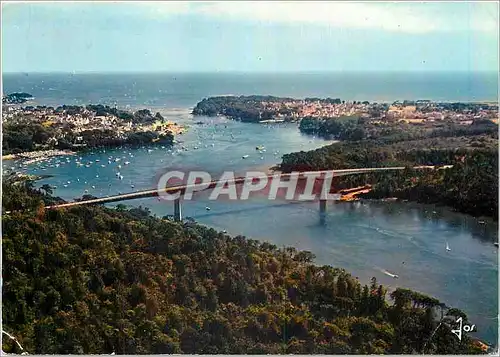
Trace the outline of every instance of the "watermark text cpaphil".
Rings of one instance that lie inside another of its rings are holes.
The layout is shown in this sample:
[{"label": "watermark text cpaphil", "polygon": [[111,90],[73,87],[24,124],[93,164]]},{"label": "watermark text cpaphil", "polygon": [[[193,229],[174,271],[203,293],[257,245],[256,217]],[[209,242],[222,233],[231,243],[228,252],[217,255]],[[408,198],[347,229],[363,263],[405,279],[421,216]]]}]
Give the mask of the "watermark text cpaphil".
[{"label": "watermark text cpaphil", "polygon": [[336,175],[332,172],[305,172],[277,173],[272,174],[256,171],[247,171],[244,176],[237,176],[231,171],[226,171],[216,178],[204,171],[193,171],[189,172],[175,171],[170,171],[165,173],[159,178],[157,187],[159,199],[173,201],[178,199],[191,200],[196,192],[209,191],[209,200],[216,200],[222,199],[231,200],[246,200],[253,196],[265,196],[270,200],[283,199],[288,200],[309,201],[318,199],[323,200],[339,200],[341,195],[333,193],[333,179]]}]

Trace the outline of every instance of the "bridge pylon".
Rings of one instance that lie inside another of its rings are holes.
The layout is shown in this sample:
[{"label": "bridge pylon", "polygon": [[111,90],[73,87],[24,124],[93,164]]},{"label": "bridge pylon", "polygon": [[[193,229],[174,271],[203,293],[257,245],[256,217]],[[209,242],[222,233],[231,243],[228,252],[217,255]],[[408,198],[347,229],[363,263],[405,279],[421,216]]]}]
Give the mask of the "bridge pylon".
[{"label": "bridge pylon", "polygon": [[319,202],[320,215],[321,214],[325,214],[326,212],[326,208],[327,200],[323,199],[322,198]]},{"label": "bridge pylon", "polygon": [[323,225],[325,224],[326,220],[326,206],[327,200],[321,199],[319,202],[319,208],[320,224]]},{"label": "bridge pylon", "polygon": [[181,205],[180,198],[178,198],[174,200],[174,221],[180,222],[181,220],[182,222],[182,207]]}]

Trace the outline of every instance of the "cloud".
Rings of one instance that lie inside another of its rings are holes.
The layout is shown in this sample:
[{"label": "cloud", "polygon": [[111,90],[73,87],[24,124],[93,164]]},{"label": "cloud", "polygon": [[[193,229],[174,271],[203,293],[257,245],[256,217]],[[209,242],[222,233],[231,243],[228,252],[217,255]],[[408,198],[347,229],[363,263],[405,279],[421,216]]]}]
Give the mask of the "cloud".
[{"label": "cloud", "polygon": [[334,28],[368,30],[382,30],[399,33],[416,34],[458,32],[468,33],[473,32],[498,37],[499,19],[499,2],[417,2],[398,3],[394,2],[365,2],[269,1],[230,1],[226,2],[168,1],[140,1],[138,2],[92,2],[56,3],[14,2],[2,3],[3,14],[6,19],[17,13],[27,14],[26,9],[49,12],[52,16],[77,12],[94,11],[111,16],[145,16],[149,18],[162,20],[184,15],[189,15],[221,21],[255,22],[260,23],[279,23],[289,25],[314,25]]},{"label": "cloud", "polygon": [[[375,29],[406,33],[422,33],[460,31],[498,32],[498,3],[494,2],[486,3],[399,3],[319,2],[238,2],[144,2],[141,6],[149,9],[151,13],[158,17],[183,14],[188,15],[199,15],[223,20],[252,21],[289,24],[311,24],[350,29]],[[455,12],[453,6],[460,6],[463,11],[459,13]]]},{"label": "cloud", "polygon": [[499,2],[489,2],[487,3],[483,3],[469,4],[470,14],[471,28],[483,32],[493,32],[498,36],[499,26]]}]

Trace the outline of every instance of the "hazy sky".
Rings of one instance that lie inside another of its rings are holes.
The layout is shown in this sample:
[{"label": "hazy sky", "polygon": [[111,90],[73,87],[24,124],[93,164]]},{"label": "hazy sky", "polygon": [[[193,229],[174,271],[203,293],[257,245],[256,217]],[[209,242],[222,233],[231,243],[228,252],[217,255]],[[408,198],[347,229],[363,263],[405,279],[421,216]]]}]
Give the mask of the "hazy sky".
[{"label": "hazy sky", "polygon": [[311,2],[303,3],[197,2],[77,3],[2,3],[2,56],[4,72],[168,71],[374,71],[401,70],[405,71],[440,70],[457,71],[498,70],[498,3],[367,3]]}]

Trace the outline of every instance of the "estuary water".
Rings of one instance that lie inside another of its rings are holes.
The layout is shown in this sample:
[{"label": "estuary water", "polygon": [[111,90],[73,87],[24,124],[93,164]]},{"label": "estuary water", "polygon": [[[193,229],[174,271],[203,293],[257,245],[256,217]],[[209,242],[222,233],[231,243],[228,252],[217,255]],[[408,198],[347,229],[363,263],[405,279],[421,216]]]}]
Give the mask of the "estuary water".
[{"label": "estuary water", "polygon": [[[397,287],[410,288],[435,297],[449,305],[464,310],[479,330],[473,334],[495,346],[498,336],[498,250],[492,243],[498,241],[498,225],[490,221],[482,221],[438,207],[408,203],[362,202],[328,205],[325,221],[320,221],[317,203],[294,203],[256,198],[246,201],[209,201],[206,195],[202,194],[183,204],[183,215],[193,217],[198,222],[233,234],[312,251],[317,257],[315,262],[345,268],[364,283],[374,276],[391,290]],[[122,107],[145,107],[157,110],[170,120],[190,126],[187,133],[176,138],[178,143],[172,148],[157,146],[134,149],[126,148],[79,153],[76,157],[56,157],[45,163],[29,165],[23,169],[30,173],[54,175],[40,182],[57,186],[55,194],[68,200],[87,194],[102,196],[156,187],[158,175],[167,170],[206,170],[216,176],[226,170],[241,172],[251,169],[261,169],[279,163],[283,154],[296,151],[313,149],[329,144],[324,140],[300,134],[294,124],[263,125],[237,122],[222,118],[192,117],[189,113],[191,108],[204,97],[216,94],[258,94],[344,97],[341,89],[329,91],[322,80],[317,80],[315,87],[306,81],[306,85],[291,88],[283,83],[298,83],[293,77],[266,87],[258,78],[239,79],[247,84],[238,89],[234,84],[218,88],[215,82],[209,85],[201,84],[208,79],[187,80],[184,76],[181,84],[165,79],[163,88],[160,79],[149,74],[149,80],[139,76],[113,82],[112,77],[54,75],[18,76],[10,79],[4,76],[4,92],[26,91],[36,96],[36,104],[55,105],[61,104],[114,103]],[[128,205],[148,207],[157,216],[173,214],[172,204],[152,198],[123,202]],[[440,93],[432,91],[426,96],[407,86],[399,92],[412,94],[411,99],[438,99]],[[378,94],[373,90],[374,97],[354,99],[394,98],[395,92],[382,88]],[[75,165],[75,159],[80,157],[83,164],[92,162],[89,167]],[[19,167],[19,162],[6,162],[3,167]],[[255,147],[264,145],[267,152],[259,153]],[[385,272],[399,275],[399,279],[390,278]],[[118,171],[124,177],[120,180],[116,175]],[[451,95],[461,92],[456,88]],[[445,250],[447,242],[451,250]]]}]

